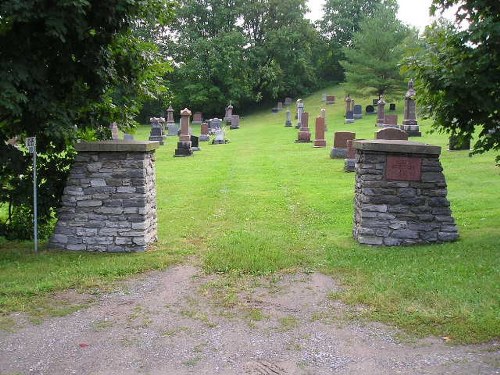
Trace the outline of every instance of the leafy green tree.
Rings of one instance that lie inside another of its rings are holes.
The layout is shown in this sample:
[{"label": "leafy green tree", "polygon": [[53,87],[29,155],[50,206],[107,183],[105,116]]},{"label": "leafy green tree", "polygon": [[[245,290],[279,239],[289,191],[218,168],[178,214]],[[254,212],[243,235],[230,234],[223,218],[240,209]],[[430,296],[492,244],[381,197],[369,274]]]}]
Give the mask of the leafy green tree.
[{"label": "leafy green tree", "polygon": [[169,77],[175,97],[174,102],[177,106],[188,106],[202,110],[208,115],[219,115],[230,100],[239,107],[267,100],[275,100],[278,96],[293,95],[310,90],[316,83],[312,46],[318,38],[318,34],[309,22],[304,17],[306,10],[305,0],[202,0],[183,0],[180,5],[176,21],[170,30],[167,54],[172,57],[176,68]]},{"label": "leafy green tree", "polygon": [[[0,6],[0,202],[9,205],[9,219],[1,232],[13,233],[15,221],[25,220],[27,228],[32,226],[26,211],[31,206],[30,165],[29,156],[21,144],[26,136],[36,136],[39,159],[39,217],[42,225],[53,218],[53,209],[58,203],[73,154],[71,145],[77,135],[77,126],[81,135],[96,136],[99,128],[115,120],[125,127],[133,125],[133,117],[144,97],[161,94],[161,86],[157,78],[163,75],[167,67],[164,61],[159,61],[153,44],[131,32],[150,20],[165,20],[171,17],[171,4],[165,0],[70,0],[53,2],[33,0],[3,0]],[[16,137],[21,145],[16,146],[5,142]]]},{"label": "leafy green tree", "polygon": [[344,76],[340,61],[345,59],[343,52],[343,48],[352,46],[354,33],[360,31],[360,23],[367,18],[373,18],[377,6],[382,5],[387,8],[397,11],[397,2],[393,0],[353,0],[349,1],[341,0],[326,0],[323,9],[323,17],[318,24],[321,34],[328,44],[321,66],[321,73],[322,77],[328,80],[338,82],[343,80]]},{"label": "leafy green tree", "polygon": [[[425,116],[433,118],[435,129],[454,135],[462,139],[469,138],[476,134],[476,141],[473,147],[473,154],[481,153],[491,150],[500,150],[500,118],[498,102],[500,95],[500,2],[490,0],[466,0],[462,1],[448,0],[433,0],[432,12],[441,11],[455,4],[459,4],[455,24],[441,20],[426,28],[419,48],[409,51],[405,66],[414,77],[419,97],[419,107]],[[500,154],[495,159],[500,163]]]},{"label": "leafy green tree", "polygon": [[367,95],[382,95],[399,92],[404,88],[403,78],[400,73],[399,64],[403,56],[404,40],[409,37],[410,31],[397,19],[394,9],[379,6],[374,10],[373,17],[367,18],[360,22],[360,30],[354,33],[351,48],[344,47],[343,51],[346,58],[341,64],[345,70],[346,79],[345,84],[347,91]]}]

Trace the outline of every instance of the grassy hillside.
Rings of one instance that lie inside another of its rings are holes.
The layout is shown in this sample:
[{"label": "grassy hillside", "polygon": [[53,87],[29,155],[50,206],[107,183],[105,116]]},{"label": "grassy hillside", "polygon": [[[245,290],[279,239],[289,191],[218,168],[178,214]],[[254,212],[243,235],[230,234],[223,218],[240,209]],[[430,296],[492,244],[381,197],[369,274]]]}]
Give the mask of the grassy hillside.
[{"label": "grassy hillside", "polygon": [[[231,142],[225,145],[200,144],[203,149],[190,158],[173,158],[176,140],[170,136],[157,153],[157,200],[159,223],[159,241],[153,250],[140,254],[77,254],[46,251],[37,256],[30,254],[30,243],[0,243],[0,307],[4,313],[15,310],[33,312],[32,301],[41,301],[52,292],[66,288],[103,288],[110,281],[152,268],[163,268],[190,255],[199,258],[206,272],[220,272],[232,275],[252,275],[318,270],[332,275],[344,286],[343,291],[331,297],[353,304],[364,304],[366,317],[392,323],[421,335],[431,334],[450,337],[459,342],[485,341],[499,336],[500,318],[499,300],[500,210],[500,169],[494,166],[494,154],[471,157],[464,151],[447,152],[447,136],[429,133],[430,122],[420,121],[423,137],[417,141],[442,146],[441,160],[447,181],[452,211],[459,228],[460,240],[454,243],[396,248],[375,248],[359,245],[352,238],[354,175],[343,172],[343,160],[332,160],[329,156],[335,131],[352,130],[358,138],[373,139],[376,116],[367,116],[353,124],[343,124],[343,93],[336,88],[321,91],[305,99],[305,109],[310,115],[310,126],[314,136],[314,120],[324,105],[321,101],[322,92],[337,94],[337,104],[327,106],[327,148],[318,149],[309,144],[296,144],[297,129],[285,127],[285,111],[275,114],[266,110],[244,117],[239,130],[230,130],[227,135]],[[148,126],[137,130],[136,139],[148,139]],[[401,123],[403,103],[396,103]],[[358,100],[364,108],[372,99]],[[199,135],[199,126],[193,126],[193,132]]]}]

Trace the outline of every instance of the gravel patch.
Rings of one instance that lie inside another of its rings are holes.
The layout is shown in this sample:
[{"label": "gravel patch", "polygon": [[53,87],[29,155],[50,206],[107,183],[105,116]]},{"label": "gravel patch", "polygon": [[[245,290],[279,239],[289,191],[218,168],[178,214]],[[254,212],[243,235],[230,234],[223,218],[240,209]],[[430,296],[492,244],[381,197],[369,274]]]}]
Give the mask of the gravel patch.
[{"label": "gravel patch", "polygon": [[435,337],[403,343],[398,339],[399,330],[382,324],[351,319],[353,309],[328,298],[329,293],[340,290],[333,279],[321,274],[286,274],[271,282],[262,277],[261,283],[239,292],[237,301],[226,307],[220,305],[212,293],[201,287],[218,280],[219,275],[206,276],[195,266],[179,265],[161,272],[153,272],[123,283],[117,291],[102,295],[88,307],[66,316],[50,318],[38,325],[29,324],[22,316],[14,316],[21,324],[12,332],[0,332],[0,374],[279,374],[500,374],[500,346],[498,342],[479,345],[452,346]]}]

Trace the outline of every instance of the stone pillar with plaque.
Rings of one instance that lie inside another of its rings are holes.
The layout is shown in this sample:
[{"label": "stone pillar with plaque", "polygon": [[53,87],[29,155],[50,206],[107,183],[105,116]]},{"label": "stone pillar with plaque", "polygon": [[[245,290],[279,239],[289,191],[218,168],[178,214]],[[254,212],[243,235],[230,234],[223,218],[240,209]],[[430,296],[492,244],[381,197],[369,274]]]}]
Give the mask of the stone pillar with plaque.
[{"label": "stone pillar with plaque", "polygon": [[360,244],[387,246],[394,246],[453,241],[458,239],[458,230],[454,221],[447,196],[447,185],[439,158],[441,147],[411,141],[378,139],[366,141],[354,141],[353,146],[356,151],[355,161],[355,199],[353,236]]}]

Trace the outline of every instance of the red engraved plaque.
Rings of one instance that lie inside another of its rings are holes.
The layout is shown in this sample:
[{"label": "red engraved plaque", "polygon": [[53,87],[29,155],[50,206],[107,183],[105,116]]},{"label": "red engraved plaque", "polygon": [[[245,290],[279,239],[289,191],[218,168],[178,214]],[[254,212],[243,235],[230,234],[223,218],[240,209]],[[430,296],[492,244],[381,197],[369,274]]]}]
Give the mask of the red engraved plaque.
[{"label": "red engraved plaque", "polygon": [[408,181],[421,181],[421,167],[422,159],[420,158],[401,157],[393,156],[387,156],[386,165],[386,171],[385,175],[387,180]]}]

